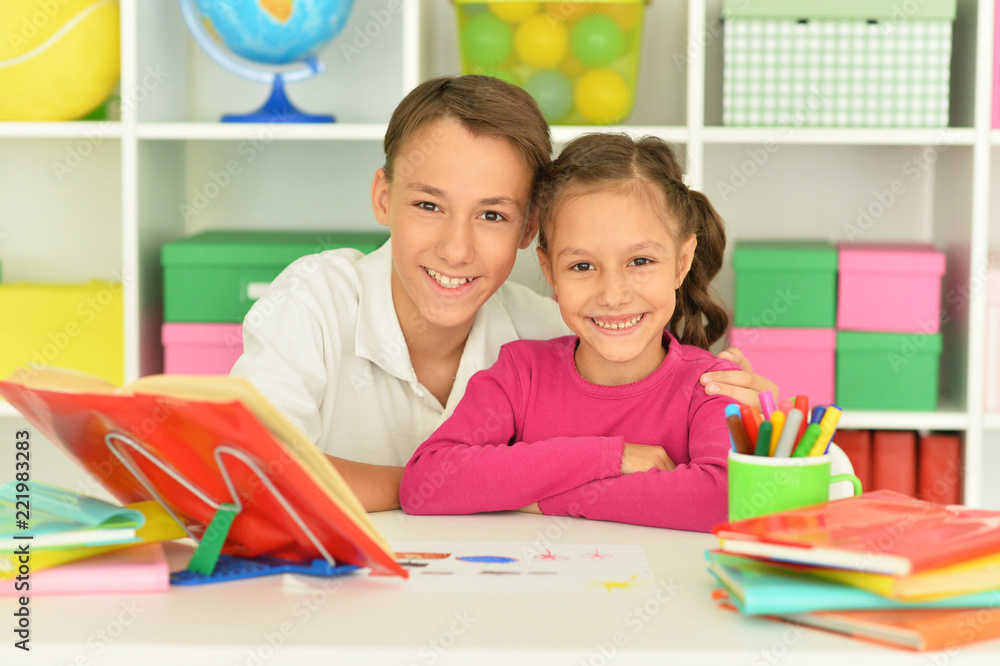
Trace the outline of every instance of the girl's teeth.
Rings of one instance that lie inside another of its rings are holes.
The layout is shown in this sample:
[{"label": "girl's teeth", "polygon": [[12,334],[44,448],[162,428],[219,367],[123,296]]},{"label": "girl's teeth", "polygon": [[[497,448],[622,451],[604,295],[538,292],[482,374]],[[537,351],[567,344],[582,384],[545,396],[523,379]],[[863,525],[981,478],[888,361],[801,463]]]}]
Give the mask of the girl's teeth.
[{"label": "girl's teeth", "polygon": [[640,321],[644,315],[640,315],[628,321],[617,323],[608,323],[595,319],[594,320],[599,327],[612,330],[619,330],[632,327]]},{"label": "girl's teeth", "polygon": [[472,278],[452,278],[439,273],[427,267],[426,272],[440,284],[446,288],[452,289],[459,287],[472,280]]}]

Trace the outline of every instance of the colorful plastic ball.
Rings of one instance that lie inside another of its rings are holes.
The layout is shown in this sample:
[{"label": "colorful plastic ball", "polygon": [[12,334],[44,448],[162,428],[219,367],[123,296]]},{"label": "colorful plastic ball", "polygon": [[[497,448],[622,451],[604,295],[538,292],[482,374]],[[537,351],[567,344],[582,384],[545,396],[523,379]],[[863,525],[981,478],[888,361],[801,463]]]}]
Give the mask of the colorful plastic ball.
[{"label": "colorful plastic ball", "polygon": [[573,103],[573,87],[570,81],[563,75],[553,70],[542,70],[529,77],[525,83],[524,88],[532,95],[546,119],[550,123],[558,122],[571,110]]},{"label": "colorful plastic ball", "polygon": [[0,4],[0,91],[0,121],[66,121],[81,118],[102,104],[114,89],[120,74],[119,4],[92,0],[62,0],[58,2],[40,3],[36,0],[3,0]]},{"label": "colorful plastic ball", "polygon": [[632,103],[632,91],[622,76],[608,69],[595,69],[583,75],[578,79],[574,93],[574,101],[577,109],[589,121],[596,124],[615,124],[621,122],[629,114]]},{"label": "colorful plastic ball", "polygon": [[514,23],[519,22],[535,14],[538,10],[541,4],[540,2],[519,1],[517,2],[495,2],[489,3],[489,8],[492,13],[498,17],[508,22]]},{"label": "colorful plastic ball", "polygon": [[555,66],[566,56],[568,50],[569,36],[568,31],[563,23],[545,14],[541,14],[530,18],[519,25],[514,36],[514,48],[518,57],[525,63],[538,68],[547,68]]},{"label": "colorful plastic ball", "polygon": [[460,38],[462,53],[467,60],[474,65],[486,67],[494,67],[507,59],[511,52],[513,41],[513,36],[509,27],[504,21],[489,13],[485,13],[474,17],[467,22],[462,30]]},{"label": "colorful plastic ball", "polygon": [[570,41],[573,54],[585,65],[592,67],[604,67],[624,53],[626,45],[625,35],[617,22],[609,16],[602,14],[591,14],[578,21],[572,31]]},{"label": "colorful plastic ball", "polygon": [[619,25],[623,31],[629,31],[639,23],[643,15],[644,8],[642,4],[635,4],[633,5],[620,5],[614,13],[613,18]]},{"label": "colorful plastic ball", "polygon": [[571,23],[595,11],[595,6],[593,3],[581,2],[578,0],[569,0],[560,2],[548,2],[546,5],[546,10],[550,16],[557,20],[561,20],[567,23]]}]

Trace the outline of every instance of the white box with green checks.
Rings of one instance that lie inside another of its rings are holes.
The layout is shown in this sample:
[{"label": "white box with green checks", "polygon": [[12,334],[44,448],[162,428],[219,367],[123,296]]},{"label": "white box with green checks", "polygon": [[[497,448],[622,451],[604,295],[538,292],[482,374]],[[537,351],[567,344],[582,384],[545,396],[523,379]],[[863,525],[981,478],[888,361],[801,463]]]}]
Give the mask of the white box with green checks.
[{"label": "white box with green checks", "polygon": [[[898,0],[879,15],[874,3],[864,3],[864,10],[849,2],[836,3],[832,15],[852,10],[850,5],[868,13],[853,17],[798,16],[804,8],[811,14],[823,11],[826,2],[732,0],[725,3],[723,101],[723,123],[728,126],[861,127],[942,127],[948,125],[951,42],[954,0],[950,0],[952,16],[928,17],[904,13],[908,2]],[[941,6],[942,2],[910,0],[914,7]]]}]

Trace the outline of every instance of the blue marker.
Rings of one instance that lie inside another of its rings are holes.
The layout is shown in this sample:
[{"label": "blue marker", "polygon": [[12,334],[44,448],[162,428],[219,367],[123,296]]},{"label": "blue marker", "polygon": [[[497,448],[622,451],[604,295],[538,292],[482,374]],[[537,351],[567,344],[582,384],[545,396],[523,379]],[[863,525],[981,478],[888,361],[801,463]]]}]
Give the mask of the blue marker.
[{"label": "blue marker", "polygon": [[[740,407],[738,404],[728,404],[725,409],[725,415],[728,423],[729,417],[734,416],[740,419],[741,424],[742,423],[742,419]],[[738,449],[731,430],[730,428],[730,442],[732,451],[739,453]]]},{"label": "blue marker", "polygon": [[809,424],[820,424],[821,421],[826,410],[826,407],[818,405],[813,408]]}]

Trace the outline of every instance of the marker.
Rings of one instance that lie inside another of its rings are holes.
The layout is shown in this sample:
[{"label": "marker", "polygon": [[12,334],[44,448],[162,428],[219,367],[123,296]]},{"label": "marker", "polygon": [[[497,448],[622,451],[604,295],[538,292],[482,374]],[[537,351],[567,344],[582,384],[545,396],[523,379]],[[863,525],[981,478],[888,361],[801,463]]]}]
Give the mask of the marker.
[{"label": "marker", "polygon": [[825,428],[821,424],[819,435],[815,442],[809,455],[812,456],[819,456],[824,455],[828,446],[832,440],[833,431]]},{"label": "marker", "polygon": [[759,400],[763,418],[765,421],[770,419],[771,415],[776,410],[773,396],[771,392],[766,390],[759,393]]},{"label": "marker", "polygon": [[741,418],[735,415],[731,415],[726,418],[729,429],[731,438],[731,447],[735,452],[743,454],[752,454],[753,450],[753,446],[751,445],[744,428]]},{"label": "marker", "polygon": [[788,457],[792,454],[799,429],[799,427],[804,419],[804,414],[798,409],[792,409],[788,414],[779,440],[774,455],[776,457]]},{"label": "marker", "polygon": [[786,415],[780,411],[776,411],[771,415],[772,433],[769,452],[769,455],[774,456],[785,423]]},{"label": "marker", "polygon": [[811,453],[813,447],[822,430],[818,424],[810,424],[792,454],[792,457],[808,457]]},{"label": "marker", "polygon": [[778,404],[779,410],[784,413],[786,417],[791,410],[793,404],[791,399],[781,399]]},{"label": "marker", "polygon": [[813,408],[812,414],[810,420],[810,425],[815,424],[819,424],[822,418],[825,413],[826,407],[824,406],[818,405]]},{"label": "marker", "polygon": [[760,421],[757,420],[754,414],[754,408],[746,405],[741,405],[740,408],[741,417],[745,431],[750,442],[755,442],[757,438]]},{"label": "marker", "polygon": [[827,409],[820,423],[821,432],[811,451],[810,455],[815,456],[823,455],[831,442],[835,433],[842,411],[837,405],[831,404]]},{"label": "marker", "polygon": [[796,441],[800,441],[805,431],[809,424],[809,416],[810,412],[809,407],[809,400],[808,396],[800,395],[794,399],[794,409],[801,410],[804,416],[797,435]]},{"label": "marker", "polygon": [[770,444],[772,433],[772,423],[769,421],[763,421],[760,426],[756,443],[755,455],[760,456],[765,456],[769,455],[770,449]]}]

